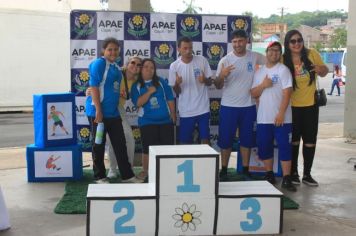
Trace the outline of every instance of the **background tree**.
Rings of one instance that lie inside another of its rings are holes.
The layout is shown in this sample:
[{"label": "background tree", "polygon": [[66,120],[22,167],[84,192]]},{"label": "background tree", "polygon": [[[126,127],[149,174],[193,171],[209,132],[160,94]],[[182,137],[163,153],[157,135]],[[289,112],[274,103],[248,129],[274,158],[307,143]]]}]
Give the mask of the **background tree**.
[{"label": "background tree", "polygon": [[190,0],[190,2],[189,3],[183,0],[183,2],[186,6],[187,8],[182,12],[185,14],[200,14],[198,13],[202,11],[202,8],[198,6],[194,5],[194,1],[196,0]]},{"label": "background tree", "polygon": [[243,12],[242,15],[246,16],[250,16],[252,19],[252,35],[260,34],[260,29],[259,24],[260,26],[260,21],[257,15],[254,16],[252,12],[246,11],[247,12]]},{"label": "background tree", "polygon": [[346,29],[340,28],[339,28],[335,30],[334,33],[331,38],[330,45],[331,48],[337,48],[335,49],[342,48],[346,47],[347,43],[347,33]]},{"label": "background tree", "polygon": [[[316,27],[326,25],[328,19],[340,18],[343,20],[347,19],[349,13],[339,10],[335,11],[319,11],[311,12],[303,11],[298,13],[292,14],[288,13],[284,15],[283,23],[287,23],[288,29],[295,29],[299,27],[301,25],[307,25],[311,27]],[[273,14],[270,17],[266,18],[261,18],[259,19],[260,23],[280,23],[281,19],[279,15]]]}]

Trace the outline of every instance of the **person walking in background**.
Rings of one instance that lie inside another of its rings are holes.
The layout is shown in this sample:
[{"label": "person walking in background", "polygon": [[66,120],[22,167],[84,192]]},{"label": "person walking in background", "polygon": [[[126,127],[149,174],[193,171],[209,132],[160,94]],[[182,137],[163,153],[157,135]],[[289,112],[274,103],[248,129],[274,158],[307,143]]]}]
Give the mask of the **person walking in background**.
[{"label": "person walking in background", "polygon": [[243,169],[243,174],[247,179],[250,178],[249,167],[249,163],[251,148],[255,146],[255,137],[254,133],[256,126],[256,107],[254,99],[251,96],[250,90],[252,85],[254,75],[257,65],[265,64],[265,57],[261,54],[247,50],[248,36],[244,30],[234,30],[231,35],[231,40],[233,51],[229,53],[220,60],[216,73],[217,77],[215,81],[215,85],[217,89],[222,89],[222,96],[219,117],[219,135],[218,144],[221,149],[221,160],[222,168],[220,174],[220,180],[227,181],[227,170],[229,159],[231,154],[233,141],[236,135],[237,128],[239,128],[240,148],[240,152],[242,157]]},{"label": "person walking in background", "polygon": [[[91,90],[91,96],[88,96],[86,102],[86,113],[91,127],[92,143],[92,152],[94,176],[97,183],[108,183],[106,176],[106,171],[104,163],[104,157],[106,138],[106,133],[108,133],[116,156],[122,182],[135,183],[143,182],[136,178],[128,160],[126,144],[122,123],[118,109],[118,105],[120,93],[120,85],[122,78],[121,70],[115,62],[119,54],[120,47],[118,39],[112,38],[106,38],[103,42],[103,56],[93,61],[89,66],[89,72],[90,76],[89,83]],[[96,134],[98,123],[104,123],[104,128],[102,142],[99,144],[94,142],[94,138]]]},{"label": "person walking in background", "polygon": [[182,37],[178,39],[178,52],[180,53],[180,57],[170,65],[169,74],[169,85],[172,86],[178,98],[178,108],[180,120],[179,131],[179,142],[182,144],[193,144],[193,134],[196,124],[198,127],[200,143],[206,144],[210,144],[210,131],[209,127],[210,113],[210,104],[207,85],[208,86],[212,85],[212,72],[207,59],[202,56],[193,55],[193,41],[188,37]]},{"label": "person walking in background", "polygon": [[333,79],[330,93],[328,93],[328,95],[332,95],[333,93],[333,91],[335,87],[336,86],[338,93],[337,97],[338,96],[340,96],[340,83],[342,83],[342,76],[341,71],[338,65],[336,65],[334,66]]},{"label": "person walking in background", "polygon": [[278,159],[280,160],[283,174],[282,187],[290,191],[296,191],[296,187],[292,184],[290,175],[291,165],[291,144],[292,122],[292,115],[290,103],[290,98],[292,91],[292,77],[288,68],[284,65],[280,63],[282,52],[282,45],[278,42],[273,42],[268,45],[266,52],[267,64],[263,66],[255,73],[251,93],[254,98],[258,99],[257,120],[257,138],[258,156],[263,161],[266,172],[264,179],[268,181],[272,184],[276,184],[273,168],[274,140],[275,140],[278,148]]},{"label": "person walking in background", "polygon": [[325,77],[329,70],[322,60],[319,53],[313,49],[309,49],[304,46],[304,41],[301,33],[296,30],[291,30],[285,35],[283,61],[289,69],[292,75],[293,81],[293,91],[291,96],[292,114],[292,162],[291,173],[293,185],[294,184],[300,185],[300,181],[298,171],[298,160],[300,141],[303,140],[303,145],[302,150],[304,161],[303,177],[302,182],[310,186],[318,186],[318,182],[311,176],[311,171],[315,154],[318,129],[319,108],[315,101],[315,92],[316,90],[317,76]]},{"label": "person walking in background", "polygon": [[175,104],[172,90],[165,80],[157,76],[155,61],[147,58],[142,60],[142,67],[141,72],[136,83],[133,84],[131,89],[132,101],[139,108],[138,117],[138,124],[140,128],[143,152],[142,161],[143,170],[137,177],[141,179],[146,179],[148,175],[148,150],[151,145],[174,145],[174,124],[176,120],[175,108]]}]

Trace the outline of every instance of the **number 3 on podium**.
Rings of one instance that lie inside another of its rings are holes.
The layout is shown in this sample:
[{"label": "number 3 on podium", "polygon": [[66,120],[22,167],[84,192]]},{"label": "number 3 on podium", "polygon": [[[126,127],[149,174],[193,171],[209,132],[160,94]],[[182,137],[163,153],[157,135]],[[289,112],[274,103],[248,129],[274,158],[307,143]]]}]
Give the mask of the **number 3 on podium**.
[{"label": "number 3 on podium", "polygon": [[178,185],[177,188],[177,192],[200,192],[200,185],[197,185],[193,184],[193,160],[186,160],[181,164],[177,166],[177,174],[183,172],[184,176],[184,184],[182,185]]}]

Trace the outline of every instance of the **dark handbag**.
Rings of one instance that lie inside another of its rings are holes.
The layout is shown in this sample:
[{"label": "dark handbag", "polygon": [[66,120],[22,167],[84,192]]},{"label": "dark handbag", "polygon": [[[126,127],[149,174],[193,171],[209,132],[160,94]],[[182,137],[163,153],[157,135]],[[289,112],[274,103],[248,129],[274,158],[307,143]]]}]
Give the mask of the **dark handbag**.
[{"label": "dark handbag", "polygon": [[315,92],[315,102],[319,107],[321,106],[325,106],[327,103],[327,97],[324,89],[317,89]]}]

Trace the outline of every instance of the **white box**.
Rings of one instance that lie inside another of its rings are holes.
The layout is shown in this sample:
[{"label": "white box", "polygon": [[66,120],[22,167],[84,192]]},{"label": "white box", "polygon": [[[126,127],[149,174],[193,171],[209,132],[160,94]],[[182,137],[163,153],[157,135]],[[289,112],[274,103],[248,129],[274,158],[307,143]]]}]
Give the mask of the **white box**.
[{"label": "white box", "polygon": [[150,146],[149,153],[149,183],[156,183],[156,196],[173,196],[177,197],[182,196],[196,196],[212,197],[217,195],[218,191],[218,180],[219,156],[217,152],[208,145],[177,145],[173,146]]},{"label": "white box", "polygon": [[90,184],[88,189],[87,198],[87,235],[155,235],[156,227],[156,209],[157,199],[154,194],[154,186],[147,184]]},{"label": "white box", "polygon": [[217,229],[216,234],[221,235],[255,234],[277,234],[281,233],[282,229],[283,216],[282,211],[282,198],[283,194],[272,185],[266,181],[247,181],[245,182],[230,182],[220,183],[220,190],[218,198],[218,208]]}]

